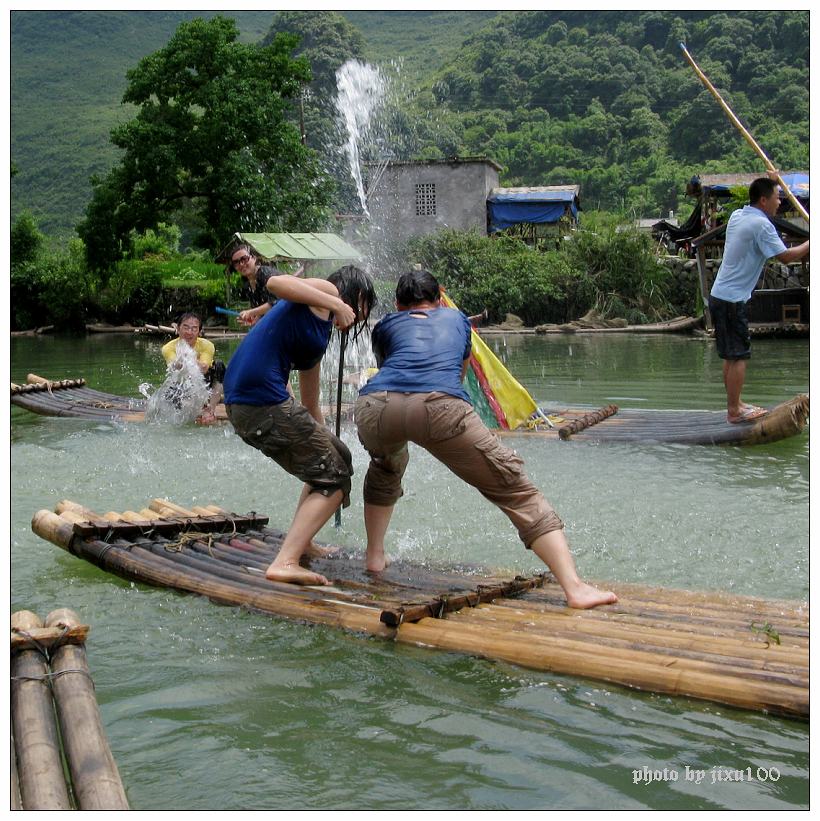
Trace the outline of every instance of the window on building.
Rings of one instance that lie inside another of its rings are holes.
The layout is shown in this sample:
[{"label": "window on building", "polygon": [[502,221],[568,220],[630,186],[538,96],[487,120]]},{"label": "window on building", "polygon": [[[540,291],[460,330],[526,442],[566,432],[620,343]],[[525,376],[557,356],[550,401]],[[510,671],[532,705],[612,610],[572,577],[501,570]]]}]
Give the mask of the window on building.
[{"label": "window on building", "polygon": [[416,216],[432,216],[436,215],[436,190],[435,183],[423,183],[415,185],[416,195]]}]

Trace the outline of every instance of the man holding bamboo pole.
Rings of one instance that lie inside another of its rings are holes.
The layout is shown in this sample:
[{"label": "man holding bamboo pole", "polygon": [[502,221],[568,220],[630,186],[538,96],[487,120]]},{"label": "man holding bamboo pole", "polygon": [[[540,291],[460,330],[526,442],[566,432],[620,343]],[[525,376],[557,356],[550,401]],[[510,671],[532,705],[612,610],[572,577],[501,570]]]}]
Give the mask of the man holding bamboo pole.
[{"label": "man holding bamboo pole", "polygon": [[777,212],[780,202],[778,185],[770,178],[762,177],[753,181],[749,190],[750,204],[732,213],[727,226],[723,259],[709,296],[709,308],[715,329],[718,354],[723,361],[723,376],[727,397],[727,420],[731,423],[750,422],[766,414],[765,409],[742,402],[741,393],[745,381],[746,363],[751,355],[751,341],[748,324],[748,303],[767,260],[773,257],[785,264],[802,259],[809,254],[809,240],[791,248],[786,247],[770,220]]}]

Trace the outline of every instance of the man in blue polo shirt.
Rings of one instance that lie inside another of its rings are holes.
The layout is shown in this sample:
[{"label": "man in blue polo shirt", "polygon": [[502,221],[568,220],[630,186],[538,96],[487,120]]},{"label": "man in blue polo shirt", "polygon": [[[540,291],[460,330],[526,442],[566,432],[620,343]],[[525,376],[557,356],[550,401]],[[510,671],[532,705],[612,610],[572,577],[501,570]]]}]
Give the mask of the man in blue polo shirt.
[{"label": "man in blue polo shirt", "polygon": [[727,226],[723,259],[709,297],[709,307],[715,330],[718,354],[723,361],[723,375],[727,396],[727,420],[732,423],[748,422],[765,415],[766,410],[740,401],[745,378],[746,362],[751,356],[750,335],[748,325],[748,303],[767,260],[773,257],[784,263],[800,260],[809,253],[809,241],[787,249],[770,220],[777,212],[779,205],[779,187],[772,179],[762,177],[753,181],[749,190],[750,204],[732,213]]}]

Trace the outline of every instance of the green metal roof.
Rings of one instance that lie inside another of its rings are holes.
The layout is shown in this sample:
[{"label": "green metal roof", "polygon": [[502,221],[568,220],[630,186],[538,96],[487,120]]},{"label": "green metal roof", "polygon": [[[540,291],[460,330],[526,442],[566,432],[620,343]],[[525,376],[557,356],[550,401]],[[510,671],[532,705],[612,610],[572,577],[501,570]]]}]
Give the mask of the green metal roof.
[{"label": "green metal roof", "polygon": [[247,244],[264,260],[283,258],[299,260],[357,260],[362,258],[362,254],[352,246],[333,233],[236,233],[229,244],[217,254],[216,261],[228,264],[233,249],[239,244]]}]

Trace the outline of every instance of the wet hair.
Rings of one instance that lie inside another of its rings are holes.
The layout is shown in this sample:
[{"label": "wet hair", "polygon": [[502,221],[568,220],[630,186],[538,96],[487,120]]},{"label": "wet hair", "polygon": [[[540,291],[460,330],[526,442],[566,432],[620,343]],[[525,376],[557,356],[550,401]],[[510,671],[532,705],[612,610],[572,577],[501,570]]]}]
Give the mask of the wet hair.
[{"label": "wet hair", "polygon": [[412,270],[400,276],[396,289],[396,301],[398,305],[410,307],[424,301],[435,302],[440,298],[440,287],[438,281],[428,270]]},{"label": "wet hair", "polygon": [[[327,280],[336,286],[341,299],[356,312],[356,320],[354,324],[353,341],[368,325],[369,319],[376,304],[377,300],[372,279],[367,273],[355,266],[349,265],[340,268],[328,276]],[[363,308],[364,316],[360,315]]]},{"label": "wet hair", "polygon": [[184,312],[179,318],[177,322],[177,327],[181,326],[184,321],[188,319],[194,319],[198,322],[200,331],[202,330],[203,324],[202,318],[197,313],[193,312]]},{"label": "wet hair", "polygon": [[754,180],[751,184],[749,190],[749,200],[751,205],[756,204],[762,198],[771,196],[777,187],[777,183],[766,177],[761,177]]}]

